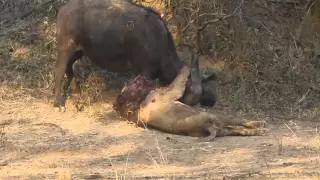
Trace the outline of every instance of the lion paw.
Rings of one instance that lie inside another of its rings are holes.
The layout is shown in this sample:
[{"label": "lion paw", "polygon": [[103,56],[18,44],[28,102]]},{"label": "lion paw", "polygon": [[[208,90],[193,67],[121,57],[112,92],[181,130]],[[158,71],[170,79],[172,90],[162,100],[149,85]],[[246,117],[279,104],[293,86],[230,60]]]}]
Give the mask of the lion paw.
[{"label": "lion paw", "polygon": [[266,127],[267,126],[267,122],[265,121],[248,121],[245,125],[246,127],[251,128],[257,128]]},{"label": "lion paw", "polygon": [[257,130],[257,134],[260,135],[266,135],[269,131],[269,129],[265,128],[258,128]]}]

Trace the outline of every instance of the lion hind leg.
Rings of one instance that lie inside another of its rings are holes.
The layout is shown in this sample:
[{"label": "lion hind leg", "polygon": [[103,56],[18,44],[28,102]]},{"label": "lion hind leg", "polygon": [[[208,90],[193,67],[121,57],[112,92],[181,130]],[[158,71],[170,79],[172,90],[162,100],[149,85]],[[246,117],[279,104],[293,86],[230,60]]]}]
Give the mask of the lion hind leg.
[{"label": "lion hind leg", "polygon": [[214,140],[217,136],[217,131],[218,129],[216,127],[212,126],[208,127],[207,129],[210,134],[210,135],[205,137],[201,139],[202,141],[207,142]]},{"label": "lion hind leg", "polygon": [[195,117],[198,119],[194,120],[197,122],[197,126],[200,127],[202,134],[210,134],[207,136],[202,138],[201,141],[206,142],[211,141],[217,137],[218,131],[222,130],[221,129],[221,124],[216,122],[215,118],[217,117],[215,116],[210,113],[205,112],[201,112]]},{"label": "lion hind leg", "polygon": [[263,128],[256,128],[252,129],[243,127],[225,127],[221,132],[220,136],[260,136],[264,134],[267,130]]},{"label": "lion hind leg", "polygon": [[242,122],[241,125],[247,128],[257,128],[264,127],[266,126],[266,122],[264,121],[257,121],[247,120],[243,120],[243,124]]},{"label": "lion hind leg", "polygon": [[213,123],[211,114],[204,112],[199,113],[199,114],[188,117],[185,119],[181,121],[179,121],[180,123],[175,125],[179,125],[179,127],[183,127],[184,132],[190,136],[197,137],[201,137],[201,140],[205,141],[209,141],[213,140],[216,136],[219,129],[214,123]]},{"label": "lion hind leg", "polygon": [[226,117],[220,116],[218,116],[218,119],[220,119],[220,121],[224,123],[225,126],[243,126],[247,128],[258,128],[267,126],[265,121],[256,121],[241,119],[225,116]]}]

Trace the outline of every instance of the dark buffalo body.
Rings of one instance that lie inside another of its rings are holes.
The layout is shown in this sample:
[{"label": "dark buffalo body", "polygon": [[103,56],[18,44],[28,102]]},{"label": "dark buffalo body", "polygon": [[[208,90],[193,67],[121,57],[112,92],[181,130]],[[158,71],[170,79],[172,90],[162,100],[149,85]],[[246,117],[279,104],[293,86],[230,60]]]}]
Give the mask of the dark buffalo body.
[{"label": "dark buffalo body", "polygon": [[71,0],[58,12],[57,23],[57,35],[58,57],[55,72],[55,106],[65,105],[60,100],[61,83],[65,72],[67,76],[67,82],[64,89],[68,88],[74,76],[72,70],[72,64],[77,60],[83,56],[87,56],[90,60],[100,67],[113,72],[125,72],[131,70],[136,74],[141,74],[146,77],[152,79],[158,78],[162,84],[168,84],[172,82],[182,67],[183,63],[178,56],[176,50],[173,39],[165,23],[157,12],[152,9],[135,4],[128,0]]}]

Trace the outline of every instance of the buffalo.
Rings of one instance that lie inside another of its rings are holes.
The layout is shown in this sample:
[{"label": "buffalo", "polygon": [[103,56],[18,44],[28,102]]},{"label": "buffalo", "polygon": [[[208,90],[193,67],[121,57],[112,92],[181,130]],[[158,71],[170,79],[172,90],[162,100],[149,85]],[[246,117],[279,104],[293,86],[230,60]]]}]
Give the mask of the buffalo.
[{"label": "buffalo", "polygon": [[[54,106],[59,107],[65,106],[65,100],[61,100],[61,84],[65,73],[67,78],[64,90],[68,89],[74,77],[72,67],[73,63],[82,57],[85,56],[97,66],[112,72],[127,72],[131,71],[136,75],[140,74],[152,80],[159,78],[160,85],[168,85],[173,81],[183,66],[184,62],[178,55],[172,36],[168,29],[166,24],[159,14],[151,8],[136,4],[128,0],[71,0],[59,10],[57,18],[57,43],[58,55],[55,67],[54,88],[55,95]],[[189,105],[194,105],[199,103],[205,106],[214,106],[215,102],[215,94],[204,90],[203,85],[206,81],[215,79],[215,75],[211,74],[205,77],[201,75],[199,69],[195,69],[189,76],[185,95],[179,100]],[[79,83],[77,81],[77,89],[80,90]]]},{"label": "buffalo", "polygon": [[[217,115],[207,112],[201,112],[192,107],[178,101],[177,100],[182,97],[186,89],[186,84],[191,71],[195,68],[195,63],[191,66],[191,70],[187,65],[183,67],[173,82],[168,87],[156,87],[152,82],[142,75],[138,75],[136,78],[123,88],[121,92],[117,97],[113,107],[123,117],[141,126],[148,126],[161,131],[174,134],[191,136],[196,137],[204,137],[203,140],[208,141],[213,140],[215,137],[231,135],[237,135],[250,136],[261,135],[267,130],[263,127],[267,124],[263,121],[255,121],[231,118],[233,117]],[[196,55],[195,61],[199,61]]]}]

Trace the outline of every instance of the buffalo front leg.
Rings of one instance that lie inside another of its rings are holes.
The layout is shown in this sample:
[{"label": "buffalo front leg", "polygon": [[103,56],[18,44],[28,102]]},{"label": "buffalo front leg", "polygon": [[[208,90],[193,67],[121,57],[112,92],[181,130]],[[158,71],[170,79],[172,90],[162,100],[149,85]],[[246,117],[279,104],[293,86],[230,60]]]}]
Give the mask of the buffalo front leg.
[{"label": "buffalo front leg", "polygon": [[61,110],[60,108],[63,107],[65,108],[65,103],[66,93],[64,93],[64,97],[62,99],[61,94],[61,85],[65,72],[67,75],[67,81],[64,87],[64,90],[69,87],[73,77],[72,66],[72,65],[74,61],[71,63],[72,57],[72,51],[74,51],[73,45],[71,48],[70,46],[67,50],[63,50],[59,49],[58,52],[58,58],[55,69],[55,81],[54,79],[55,84],[54,89],[55,93],[55,97],[54,106],[59,108]]},{"label": "buffalo front leg", "polygon": [[[61,85],[63,78],[64,75],[66,71],[67,64],[67,60],[66,58],[63,62],[61,59],[61,56],[63,55],[60,55],[59,59],[56,64],[54,77],[55,77],[54,81],[55,85],[54,87],[55,97],[54,106],[60,108],[61,104],[62,106],[61,97]],[[66,55],[66,53],[62,53],[64,54],[65,57]]]}]

